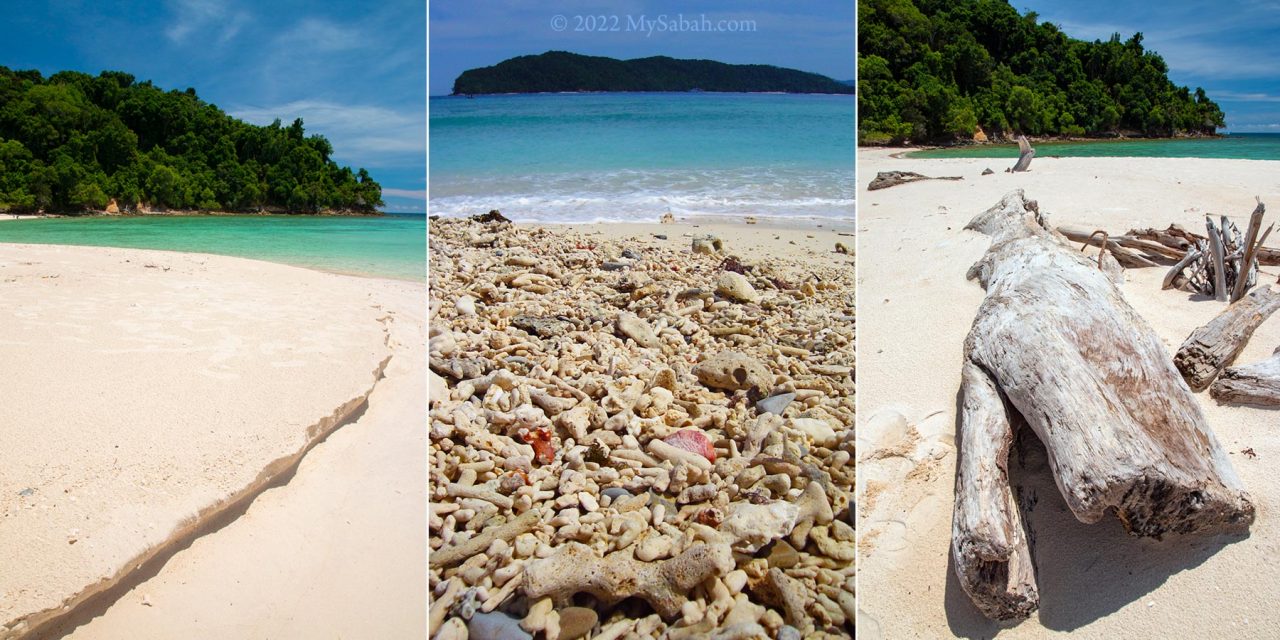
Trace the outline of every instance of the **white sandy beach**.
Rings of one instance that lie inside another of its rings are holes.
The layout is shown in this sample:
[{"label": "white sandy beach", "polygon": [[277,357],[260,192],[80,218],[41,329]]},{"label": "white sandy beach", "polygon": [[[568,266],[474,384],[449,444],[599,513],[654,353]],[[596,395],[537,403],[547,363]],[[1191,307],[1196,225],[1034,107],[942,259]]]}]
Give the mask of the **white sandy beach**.
[{"label": "white sandy beach", "polygon": [[20,550],[0,567],[0,638],[64,634],[87,621],[74,635],[89,638],[236,637],[306,638],[337,631],[347,637],[408,635],[424,626],[424,503],[421,416],[425,414],[421,284],[335,275],[264,262],[198,254],[83,247],[0,245],[0,349],[5,355],[0,426],[5,462],[0,471],[0,546]]},{"label": "white sandy beach", "polygon": [[[863,638],[964,637],[1037,638],[1069,634],[1081,638],[1152,637],[1275,637],[1279,635],[1280,563],[1280,481],[1274,467],[1280,456],[1280,412],[1218,404],[1205,392],[1198,395],[1206,415],[1257,507],[1257,519],[1247,536],[1171,536],[1162,541],[1129,538],[1114,517],[1089,527],[1074,520],[1048,475],[1043,449],[1031,437],[1027,463],[1041,609],[1024,623],[1002,628],[984,619],[958,585],[949,562],[955,459],[954,439],[963,341],[985,292],[964,274],[988,247],[988,237],[962,229],[967,222],[1015,188],[1023,188],[1052,222],[1113,231],[1177,224],[1203,231],[1203,213],[1226,214],[1244,228],[1257,196],[1280,207],[1280,161],[1124,158],[1035,158],[1028,174],[1004,174],[1012,159],[898,159],[887,150],[860,150],[859,362],[862,372],[858,421],[859,479],[859,631]],[[1166,269],[1126,270],[1123,294],[1163,339],[1171,355],[1194,328],[1212,319],[1224,305],[1160,287]],[[1236,364],[1260,362],[1280,344],[1280,320],[1270,319],[1254,335]],[[868,192],[865,187],[877,171],[913,171],[931,176],[963,176],[963,181],[928,181]],[[1278,268],[1263,267],[1260,283],[1273,282]]]}]

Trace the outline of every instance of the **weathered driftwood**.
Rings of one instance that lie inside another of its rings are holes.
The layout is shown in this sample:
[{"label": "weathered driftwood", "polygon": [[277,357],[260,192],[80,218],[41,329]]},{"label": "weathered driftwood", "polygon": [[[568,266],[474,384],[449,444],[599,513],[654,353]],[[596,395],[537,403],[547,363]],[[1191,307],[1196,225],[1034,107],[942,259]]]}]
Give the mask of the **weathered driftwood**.
[{"label": "weathered driftwood", "polygon": [[1280,407],[1280,346],[1270,358],[1254,364],[1227,368],[1213,383],[1210,389],[1211,396],[1220,402],[1231,403],[1252,404],[1271,407]]},{"label": "weathered driftwood", "polygon": [[1107,249],[1124,268],[1134,268],[1158,266],[1155,262],[1126,247],[1132,244],[1130,240],[1123,236],[1117,237],[1108,235],[1104,232],[1098,231],[1087,231],[1083,229],[1064,225],[1057,228],[1058,232],[1071,241],[1101,247],[1105,243]]},{"label": "weathered driftwood", "polygon": [[963,178],[959,176],[932,177],[912,172],[892,171],[887,172],[878,172],[876,176],[871,182],[868,187],[869,191],[882,189],[918,181],[927,180],[962,180]]},{"label": "weathered driftwood", "polygon": [[1227,231],[1228,222],[1224,217],[1222,229],[1216,228],[1210,218],[1206,217],[1206,225],[1208,233],[1211,262],[1213,281],[1212,294],[1217,301],[1227,301],[1226,286],[1227,288],[1225,250],[1223,236]]},{"label": "weathered driftwood", "polygon": [[953,522],[953,548],[957,575],[974,602],[986,616],[995,619],[1024,619],[1037,608],[1039,599],[1030,547],[1019,509],[1008,483],[1006,468],[1008,455],[1014,432],[1005,402],[990,375],[971,361],[965,361],[962,372],[962,413],[956,477],[956,493]]},{"label": "weathered driftwood", "polygon": [[1238,272],[1242,270],[1251,277],[1238,277],[1231,291],[1230,301],[1234,302],[1242,298],[1252,282],[1256,268],[1254,264],[1254,257],[1256,253],[1258,238],[1265,209],[1264,205],[1259,198],[1256,208],[1251,214],[1250,223],[1244,240],[1243,251]]},{"label": "weathered driftwood", "polygon": [[[1205,237],[1188,231],[1179,225],[1174,224],[1163,230],[1151,229],[1131,230],[1125,235],[1143,239],[1152,240],[1168,247],[1185,252],[1201,241],[1206,241]],[[1267,233],[1258,241],[1255,253],[1255,259],[1259,265],[1268,266],[1280,266],[1280,249],[1261,246],[1265,241]]]},{"label": "weathered driftwood", "polygon": [[1029,166],[1035,155],[1035,151],[1024,136],[1019,136],[1018,140],[1019,150],[1019,158],[1010,171],[1013,172],[1020,172],[1029,170]]},{"label": "weathered driftwood", "polygon": [[1196,329],[1180,347],[1174,358],[1174,363],[1190,387],[1197,392],[1205,389],[1222,370],[1229,365],[1244,347],[1255,329],[1280,307],[1280,289],[1269,286],[1257,289],[1241,300],[1230,305],[1209,323]]},{"label": "weathered driftwood", "polygon": [[1124,299],[1110,279],[1050,228],[1034,202],[1015,190],[994,207],[974,218],[967,227],[993,236],[990,249],[969,271],[988,291],[966,340],[952,549],[956,572],[964,589],[987,616],[998,619],[1023,619],[1039,605],[1028,537],[1022,532],[1006,470],[1011,413],[1021,417],[1046,446],[1054,478],[1073,514],[1084,523],[1096,522],[1113,509],[1129,532],[1144,537],[1251,524],[1255,511],[1189,389],[1175,369],[1158,337]]},{"label": "weathered driftwood", "polygon": [[1200,257],[1200,252],[1196,249],[1192,248],[1174,265],[1166,275],[1162,283],[1162,289],[1180,288],[1187,282],[1187,278],[1181,274],[1186,266]]}]

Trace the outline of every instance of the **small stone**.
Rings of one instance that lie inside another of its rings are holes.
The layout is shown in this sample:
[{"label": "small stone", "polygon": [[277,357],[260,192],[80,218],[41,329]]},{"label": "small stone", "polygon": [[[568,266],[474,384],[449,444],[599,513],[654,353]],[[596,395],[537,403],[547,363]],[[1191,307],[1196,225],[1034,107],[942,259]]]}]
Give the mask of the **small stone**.
[{"label": "small stone", "polygon": [[722,351],[693,367],[693,373],[702,384],[710,388],[731,391],[745,390],[754,387],[765,393],[773,389],[773,376],[770,370],[758,360],[734,351]]},{"label": "small stone", "polygon": [[468,637],[466,622],[460,618],[453,617],[447,619],[435,636],[433,640],[466,640]]},{"label": "small stone", "polygon": [[654,234],[654,238],[661,240],[667,240],[668,238],[669,237],[663,234]]},{"label": "small stone", "polygon": [[982,175],[990,175],[995,174],[993,170],[989,168],[987,168],[983,170]]},{"label": "small stone", "polygon": [[593,609],[582,607],[569,607],[559,611],[560,640],[575,640],[586,636],[596,625],[598,621],[598,615]]},{"label": "small stone", "polygon": [[601,266],[605,271],[617,271],[626,269],[629,265],[626,263],[614,261],[604,261]]},{"label": "small stone", "polygon": [[723,248],[723,244],[721,240],[712,236],[694,238],[692,242],[692,249],[693,253],[698,254],[714,255],[720,252]]},{"label": "small stone", "polygon": [[622,251],[621,256],[626,259],[637,260],[642,259],[639,253],[629,248]]},{"label": "small stone", "polygon": [[617,326],[619,332],[635,341],[639,346],[647,348],[661,347],[661,341],[645,321],[634,314],[625,312],[618,315]]},{"label": "small stone", "polygon": [[614,502],[622,498],[627,498],[632,496],[632,494],[622,487],[611,487],[605,489],[601,492],[602,496],[608,496]]},{"label": "small stone", "polygon": [[797,393],[789,392],[768,397],[757,402],[756,406],[758,413],[768,413],[778,415],[782,415],[789,404],[794,401]]},{"label": "small stone", "polygon": [[801,632],[797,629],[789,625],[784,625],[779,630],[776,636],[776,640],[801,640],[802,636]]},{"label": "small stone", "polygon": [[718,279],[716,285],[716,293],[723,297],[740,302],[754,302],[758,299],[759,295],[746,277],[741,274],[726,270]]},{"label": "small stone", "polygon": [[734,537],[733,549],[741,552],[753,553],[769,543],[790,533],[795,526],[799,513],[799,506],[782,500],[763,504],[733,503],[726,509],[726,516],[720,526],[720,530]]},{"label": "small stone", "polygon": [[841,242],[835,242],[835,252],[838,253],[847,255],[852,253],[848,246]]},{"label": "small stone", "polygon": [[579,503],[586,512],[595,512],[599,510],[599,504],[596,498],[587,492],[583,492],[578,494]]},{"label": "small stone", "polygon": [[523,315],[512,318],[511,325],[528,333],[545,338],[558,336],[565,333],[567,323],[553,318],[546,318]]},{"label": "small stone", "polygon": [[671,212],[667,212],[663,214],[660,220],[660,223],[665,224],[671,224],[675,223],[675,217]]},{"label": "small stone", "polygon": [[468,625],[468,636],[470,640],[532,640],[532,635],[520,627],[520,620],[498,612],[485,613],[477,612],[471,619]]},{"label": "small stone", "polygon": [[794,547],[784,540],[779,540],[771,550],[767,560],[769,566],[783,569],[787,569],[795,566],[799,562],[800,558],[799,554]]},{"label": "small stone", "polygon": [[823,420],[812,418],[794,418],[791,422],[791,426],[807,435],[816,445],[829,448],[834,447],[838,439],[837,433],[829,423]]}]

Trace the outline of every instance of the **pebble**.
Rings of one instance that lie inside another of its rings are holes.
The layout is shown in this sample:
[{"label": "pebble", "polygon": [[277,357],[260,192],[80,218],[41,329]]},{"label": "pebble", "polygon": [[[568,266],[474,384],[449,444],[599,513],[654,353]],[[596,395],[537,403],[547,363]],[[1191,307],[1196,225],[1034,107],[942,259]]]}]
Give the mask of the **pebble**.
[{"label": "pebble", "polygon": [[471,619],[467,627],[469,640],[532,640],[532,635],[520,627],[520,620],[502,613],[494,612],[487,613],[477,612]]},{"label": "pebble", "polygon": [[779,540],[773,546],[768,557],[768,565],[774,568],[787,569],[795,566],[799,561],[799,555],[795,548],[785,540]]},{"label": "pebble", "polygon": [[598,621],[598,614],[592,609],[584,607],[569,607],[559,611],[560,640],[574,640],[584,637],[594,628]]},{"label": "pebble", "polygon": [[726,298],[740,302],[754,302],[759,299],[759,295],[750,282],[744,275],[730,271],[724,271],[716,281],[716,293]]},{"label": "pebble", "polygon": [[634,314],[625,312],[618,315],[617,328],[624,335],[632,339],[641,347],[650,348],[660,347],[662,343],[658,337],[647,323]]},{"label": "pebble", "polygon": [[797,393],[789,392],[768,397],[761,400],[756,403],[756,408],[759,413],[766,413],[782,415],[789,404],[794,401]]},{"label": "pebble", "polygon": [[779,630],[776,636],[776,640],[802,640],[802,633],[796,628],[789,625],[784,625]]},{"label": "pebble", "polygon": [[626,249],[622,251],[621,256],[625,258],[633,260],[637,260],[641,259],[641,255],[637,252],[631,249]]},{"label": "pebble", "polygon": [[692,251],[696,254],[715,255],[721,251],[723,247],[722,241],[712,236],[693,238],[692,245]]},{"label": "pebble", "polygon": [[806,434],[816,445],[829,448],[835,446],[838,436],[834,428],[827,421],[811,418],[795,418],[791,420],[791,425],[798,430]]},{"label": "pebble", "polygon": [[601,492],[603,496],[607,496],[615,502],[621,498],[632,497],[631,493],[625,489],[620,487],[611,487],[605,489]]},{"label": "pebble", "polygon": [[616,261],[604,261],[601,266],[605,271],[616,271],[623,270],[629,267],[630,264]]}]

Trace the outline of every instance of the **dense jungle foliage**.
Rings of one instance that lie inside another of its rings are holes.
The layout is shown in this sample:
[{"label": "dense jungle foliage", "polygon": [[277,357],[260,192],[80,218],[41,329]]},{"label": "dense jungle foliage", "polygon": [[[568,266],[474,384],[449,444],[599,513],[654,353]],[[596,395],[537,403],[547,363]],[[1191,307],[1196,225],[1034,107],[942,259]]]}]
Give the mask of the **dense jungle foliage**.
[{"label": "dense jungle foliage", "polygon": [[200,100],[193,89],[165,91],[122,72],[104,72],[96,77],[66,70],[44,79],[39,71],[16,71],[0,66],[0,211],[79,211],[104,209],[113,198],[122,209],[139,205],[166,209],[316,213],[333,210],[367,212],[382,204],[381,187],[363,168],[355,172],[330,160],[334,148],[322,135],[305,135],[301,118],[284,128],[277,119],[271,126],[255,126],[228,116],[216,106]]}]

